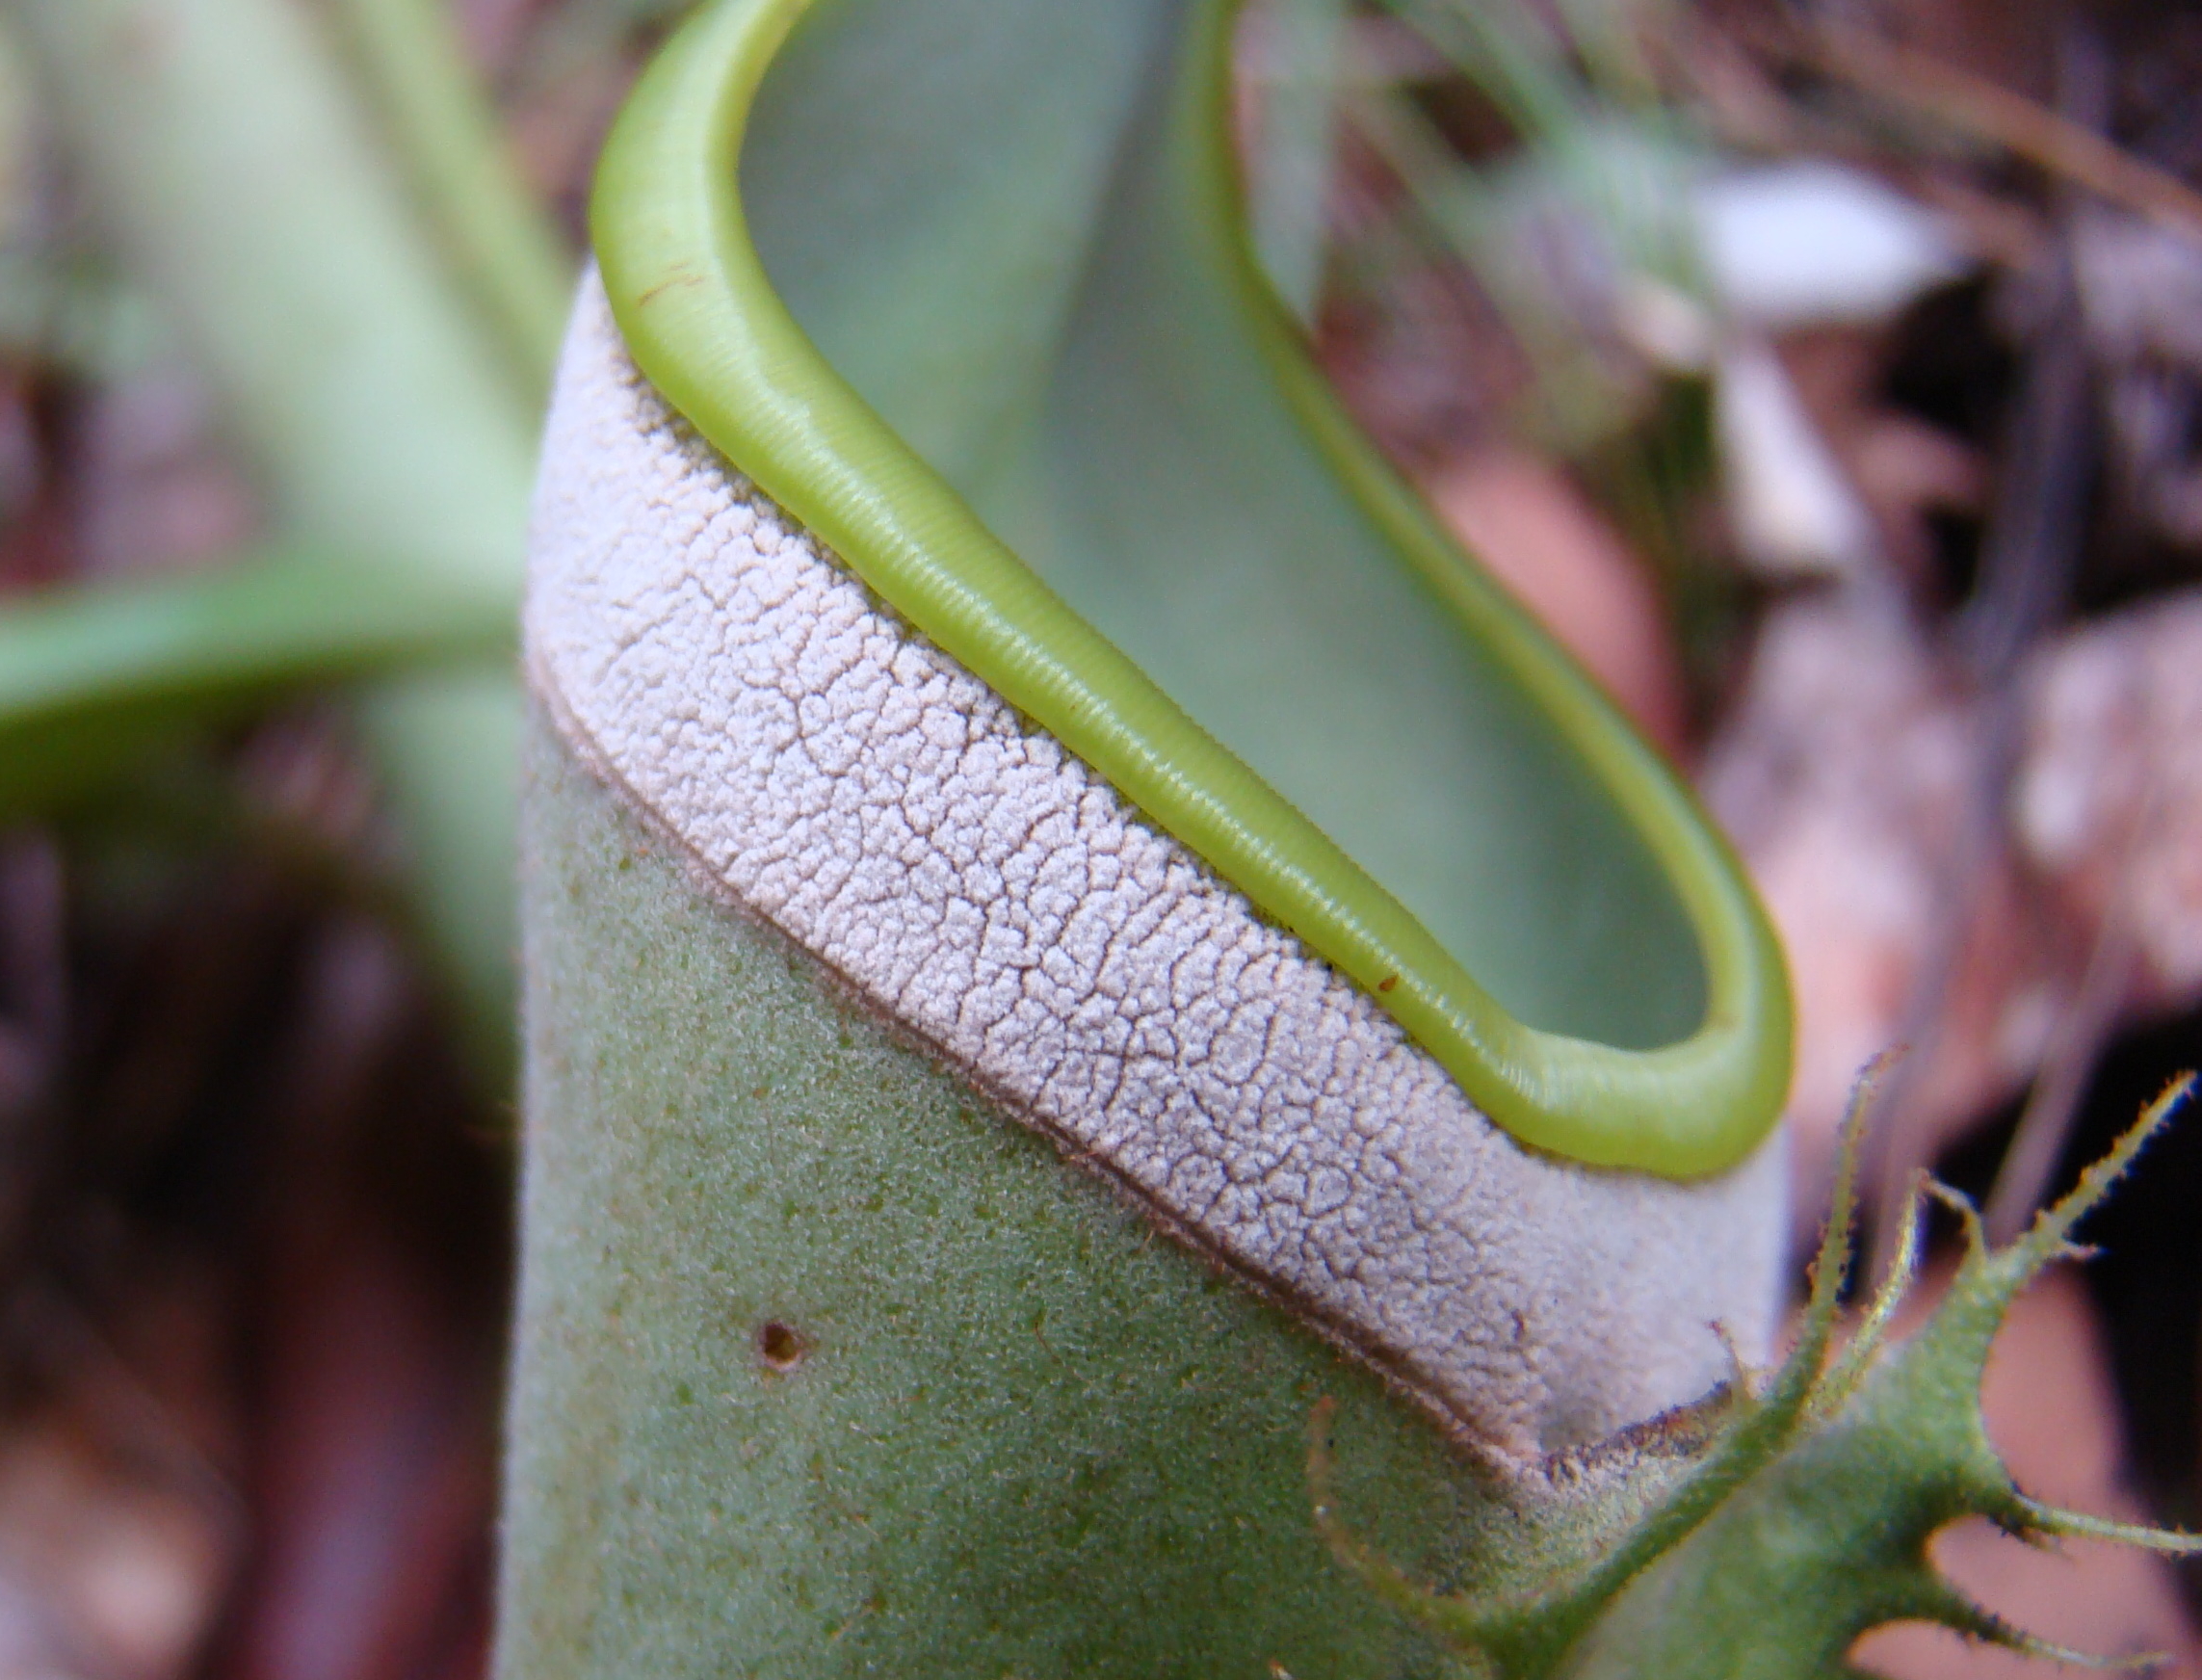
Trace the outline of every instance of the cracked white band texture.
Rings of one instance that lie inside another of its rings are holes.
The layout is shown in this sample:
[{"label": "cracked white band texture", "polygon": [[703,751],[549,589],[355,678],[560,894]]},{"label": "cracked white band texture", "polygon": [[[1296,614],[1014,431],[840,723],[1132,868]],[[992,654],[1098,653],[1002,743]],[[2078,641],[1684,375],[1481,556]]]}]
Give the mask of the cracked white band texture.
[{"label": "cracked white band texture", "polygon": [[632,368],[594,276],[585,284],[551,410],[536,510],[526,634],[531,679],[586,762],[641,806],[724,895],[775,926],[1024,1118],[1126,1186],[1168,1223],[1375,1364],[1486,1448],[1514,1458],[1589,1440],[1703,1393],[1727,1373],[1717,1323],[1747,1357],[1762,1357],[1772,1334],[1786,1221],[1779,1139],[1725,1176],[1689,1184],[1579,1167],[1528,1151],[1487,1120],[1385,1012],[1118,797],[1096,774],[919,635],[682,424]]}]

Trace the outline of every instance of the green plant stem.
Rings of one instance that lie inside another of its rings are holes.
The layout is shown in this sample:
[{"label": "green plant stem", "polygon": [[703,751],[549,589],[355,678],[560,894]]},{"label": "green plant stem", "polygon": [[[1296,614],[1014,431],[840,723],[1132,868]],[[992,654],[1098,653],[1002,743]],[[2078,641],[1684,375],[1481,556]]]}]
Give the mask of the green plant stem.
[{"label": "green plant stem", "polygon": [[500,336],[517,386],[532,404],[543,401],[567,314],[574,265],[553,226],[521,178],[469,64],[447,9],[435,0],[334,0],[334,9],[413,189],[455,270]]},{"label": "green plant stem", "polygon": [[1253,241],[1265,274],[1295,320],[1304,328],[1312,327],[1319,302],[1336,141],[1339,82],[1345,43],[1345,11],[1339,0],[1285,0],[1270,9],[1271,57],[1262,106],[1260,150],[1252,175],[1249,213]]},{"label": "green plant stem", "polygon": [[[284,0],[12,0],[83,177],[128,257],[154,288],[218,391],[286,538],[338,552],[381,554],[420,570],[392,572],[392,590],[424,571],[468,591],[517,601],[533,448],[534,418],[408,203],[353,91],[301,10]],[[408,839],[408,894],[456,995],[464,1002],[485,1068],[510,1066],[513,932],[511,891],[518,710],[515,684],[501,673],[412,679],[379,690],[362,704],[361,726]]]}]

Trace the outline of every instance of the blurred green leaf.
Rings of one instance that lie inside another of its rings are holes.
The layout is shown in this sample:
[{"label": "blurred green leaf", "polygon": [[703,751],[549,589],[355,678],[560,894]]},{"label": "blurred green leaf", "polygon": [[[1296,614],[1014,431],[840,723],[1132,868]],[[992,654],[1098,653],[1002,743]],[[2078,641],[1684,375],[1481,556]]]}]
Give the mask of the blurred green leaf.
[{"label": "blurred green leaf", "polygon": [[352,41],[402,164],[455,270],[498,335],[519,390],[531,403],[543,400],[569,307],[575,265],[518,174],[503,134],[463,56],[455,20],[444,0],[338,0],[335,11]]},{"label": "blurred green leaf", "polygon": [[0,610],[0,820],[13,819],[126,772],[187,726],[229,720],[299,687],[390,673],[422,665],[511,655],[514,631],[507,600],[354,562],[286,555],[244,562],[209,575],[75,591],[13,601]]},{"label": "blurred green leaf", "polygon": [[[406,177],[311,8],[284,0],[7,0],[81,179],[129,266],[152,294],[219,396],[227,425],[267,493],[279,540],[302,555],[378,556],[393,567],[393,591],[426,573],[478,604],[496,596],[516,619],[537,416],[498,336],[487,328],[409,195]],[[508,671],[424,674],[379,687],[361,699],[360,728],[404,831],[406,897],[468,1020],[481,1065],[500,1080],[511,1055],[514,839],[519,695]]]},{"label": "blurred green leaf", "polygon": [[1341,79],[1347,58],[1346,33],[1350,12],[1346,0],[1275,0],[1253,14],[1263,22],[1266,52],[1258,56],[1253,76],[1259,93],[1257,137],[1249,164],[1248,216],[1252,241],[1266,276],[1288,310],[1305,328],[1314,323],[1329,232],[1330,184],[1335,161]]}]

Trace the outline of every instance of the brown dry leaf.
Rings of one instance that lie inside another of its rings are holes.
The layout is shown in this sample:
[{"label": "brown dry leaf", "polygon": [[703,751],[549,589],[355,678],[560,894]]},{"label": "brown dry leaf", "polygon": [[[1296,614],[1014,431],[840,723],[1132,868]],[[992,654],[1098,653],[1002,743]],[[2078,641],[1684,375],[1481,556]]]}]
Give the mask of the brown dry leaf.
[{"label": "brown dry leaf", "polygon": [[2029,97],[2042,100],[2051,96],[2059,9],[2041,0],[1934,0],[1928,4],[1914,3],[1887,9],[1883,15],[1893,38],[1913,48]]},{"label": "brown dry leaf", "polygon": [[1883,555],[1918,595],[1933,595],[1933,543],[1927,520],[1936,513],[1977,513],[1985,506],[1989,478],[1987,463],[1975,449],[1950,433],[1888,406],[1880,389],[1888,372],[1887,331],[1879,328],[1833,327],[1785,335],[1778,348],[1784,367],[1813,425],[1870,514]]},{"label": "brown dry leaf", "polygon": [[1980,782],[1981,703],[1964,691],[1893,605],[1830,593],[1784,603],[1764,624],[1747,691],[1711,752],[1704,781],[1709,800],[1738,843],[1782,935],[1797,994],[1798,1054],[1789,1111],[1796,1136],[1799,1208],[1824,1206],[1836,1132],[1857,1067],[1902,1036],[1956,917],[1954,953],[1903,1104],[1911,1159],[1924,1160],[2034,1077],[2105,934],[2132,940],[2135,956],[2107,1014],[2110,1026],[2188,1008],[2202,990],[2202,594],[2170,598],[2053,637],[2034,655],[2026,685],[2025,745],[2009,816],[2012,843],[1983,857],[1969,855],[1967,807]]},{"label": "brown dry leaf", "polygon": [[116,1680],[159,1680],[183,1672],[210,1623],[228,1563],[223,1537],[199,1503],[142,1476],[112,1444],[89,1438],[66,1418],[42,1418],[0,1443],[0,1675],[111,1676]]},{"label": "brown dry leaf", "polygon": [[2137,960],[2130,984],[2130,1009],[2166,1012],[2188,1006],[2202,990],[2202,594],[2189,592],[2079,629],[2060,639],[2038,664],[2032,697],[2029,753],[2015,793],[2013,819],[2024,855],[2048,882],[2071,919],[2098,927],[2114,917],[2132,933]]},{"label": "brown dry leaf", "polygon": [[1565,473],[1543,458],[1517,447],[1491,444],[1462,456],[1431,474],[1425,486],[1441,516],[1509,591],[1584,665],[1643,733],[1671,756],[1681,758],[1686,748],[1684,690],[1678,657],[1649,571],[1628,543]]},{"label": "brown dry leaf", "polygon": [[1740,848],[1784,943],[1796,997],[1797,1049],[1790,1099],[1800,1209],[1824,1207],[1832,1179],[1835,1134],[1859,1067],[1893,1042],[1932,939],[1973,755],[1964,711],[1906,618],[1846,594],[1798,598],[1777,608],[1762,626],[1747,690],[1711,748],[1703,784],[1710,803]]},{"label": "brown dry leaf", "polygon": [[10,1306],[8,1334],[40,1374],[39,1401],[12,1414],[0,1431],[0,1676],[86,1676],[88,1680],[167,1680],[190,1671],[219,1613],[223,1593],[235,1572],[243,1536],[239,1505],[217,1465],[234,1447],[234,1422],[221,1366],[223,1325],[216,1280],[187,1265],[143,1290],[112,1340],[57,1293],[36,1285],[17,1292]]},{"label": "brown dry leaf", "polygon": [[396,943],[370,923],[333,925],[301,977],[288,1125],[270,1166],[271,1201],[255,1239],[245,1311],[257,1341],[249,1386],[254,1417],[240,1482],[254,1521],[254,1550],[202,1671],[221,1680],[394,1680],[480,1674],[486,1637],[489,1531],[494,1500],[494,1271],[469,1269],[445,1224],[478,1215],[482,1166],[445,1110],[416,1106],[435,1089],[407,1084],[408,1024],[417,1002]]}]

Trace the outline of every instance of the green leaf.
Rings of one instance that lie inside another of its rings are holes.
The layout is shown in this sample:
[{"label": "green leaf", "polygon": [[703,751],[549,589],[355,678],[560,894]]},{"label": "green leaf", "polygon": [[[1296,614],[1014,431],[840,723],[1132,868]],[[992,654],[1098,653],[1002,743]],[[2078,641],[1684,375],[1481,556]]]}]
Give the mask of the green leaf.
[{"label": "green leaf", "polygon": [[232,564],[210,574],[37,596],[0,607],[0,820],[15,818],[126,771],[183,728],[237,717],[287,690],[509,652],[513,639],[509,601],[496,591],[467,591],[440,579],[393,576],[389,568],[299,555],[279,555]]},{"label": "green leaf", "polygon": [[[515,619],[537,418],[407,195],[401,174],[311,9],[286,0],[7,0],[95,209],[215,389],[227,426],[266,492],[279,541],[316,554],[380,557],[394,568],[393,591],[424,572],[476,600],[500,594]],[[408,904],[464,1012],[480,1067],[499,1081],[511,1063],[515,932],[511,902],[520,703],[509,670],[410,676],[362,696],[359,725],[404,831]]]},{"label": "green leaf", "polygon": [[1230,4],[1140,0],[1076,8],[1035,0],[726,0],[695,18],[642,83],[609,144],[593,208],[597,250],[623,336],[651,382],[733,462],[812,529],[893,605],[1387,1007],[1494,1117],[1529,1142],[1586,1161],[1689,1176],[1739,1161],[1770,1126],[1787,1080],[1790,1019],[1778,951],[1732,859],[1674,776],[1434,521],[1338,407],[1249,254],[1227,122]]},{"label": "green leaf", "polygon": [[1506,1680],[1830,1680],[1856,1673],[1844,1659],[1861,1634],[1895,1620],[1927,1620],[2029,1654],[2107,1667],[2124,1665],[2055,1648],[1988,1614],[1935,1572],[1927,1546],[1936,1530],[1966,1516],[1984,1516],[2011,1535],[2041,1544],[2061,1536],[2108,1538],[2185,1557],[2202,1553],[2202,1538],[2051,1509],[2016,1489],[1988,1439],[1978,1397],[1990,1346],[2015,1296],[2049,1263],[2084,1254],[2069,1238],[2191,1091],[2191,1075],[2169,1088],[2074,1191],[2005,1249],[1991,1249],[1971,1204],[1937,1186],[1933,1192],[1961,1215],[1969,1247],[1954,1280],[1924,1328],[1892,1352],[1884,1339],[1917,1264],[1918,1208],[1911,1209],[1896,1267],[1839,1359],[1827,1359],[1848,1260],[1863,1088],[1847,1131],[1844,1166],[1796,1349],[1761,1390],[1741,1379],[1701,1405],[1554,1466],[1548,1488],[1523,1494],[1521,1534],[1494,1548],[1484,1584],[1464,1594],[1428,1591],[1354,1536],[1333,1505],[1321,1418],[1311,1459],[1319,1520],[1341,1560],[1388,1602],[1447,1639],[1480,1672]]},{"label": "green leaf", "polygon": [[1258,67],[1260,142],[1249,166],[1248,227],[1265,276],[1296,322],[1306,328],[1316,319],[1325,249],[1349,13],[1343,0],[1280,0],[1271,11],[1267,61]]},{"label": "green leaf", "polygon": [[562,339],[572,292],[572,266],[548,217],[519,178],[500,128],[464,58],[455,17],[442,0],[342,0],[336,9],[416,193],[455,269],[501,339],[518,388],[531,403],[540,401]]}]

